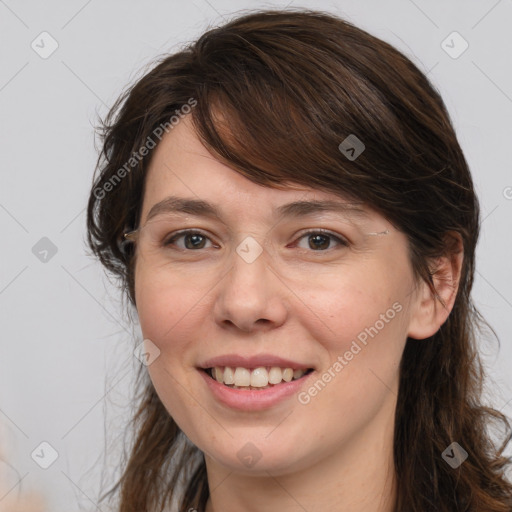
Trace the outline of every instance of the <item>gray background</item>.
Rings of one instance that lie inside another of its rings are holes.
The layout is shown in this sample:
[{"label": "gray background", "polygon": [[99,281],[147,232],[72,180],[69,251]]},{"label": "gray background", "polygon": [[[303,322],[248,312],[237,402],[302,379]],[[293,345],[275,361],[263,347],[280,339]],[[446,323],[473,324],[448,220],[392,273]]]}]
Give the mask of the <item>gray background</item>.
[{"label": "gray background", "polygon": [[[500,337],[501,349],[490,335],[480,343],[492,379],[488,386],[489,400],[498,409],[512,416],[512,377],[509,371],[512,359],[512,276],[510,271],[512,194],[511,162],[512,72],[510,67],[512,0],[446,1],[439,0],[262,2],[218,0],[124,2],[92,0],[25,2],[0,0],[0,135],[1,151],[0,224],[1,228],[0,307],[2,333],[0,365],[0,430],[2,455],[0,497],[34,489],[44,491],[51,511],[95,510],[102,471],[111,479],[117,470],[115,454],[122,443],[123,427],[129,414],[132,376],[139,362],[131,353],[140,338],[138,328],[131,325],[115,288],[85,250],[85,205],[96,160],[93,127],[128,83],[138,78],[153,58],[197,37],[210,25],[218,24],[241,9],[293,6],[324,9],[340,15],[404,51],[430,78],[443,95],[474,177],[482,208],[482,234],[478,249],[474,301]],[[30,457],[35,448],[40,460],[50,462],[51,450],[39,445],[46,441],[58,452],[58,459],[44,470]],[[467,50],[455,59],[445,51],[460,52],[462,41],[452,37],[441,43],[455,30],[470,44]],[[52,48],[49,36],[38,36],[46,30],[59,46],[47,59],[39,55]],[[104,464],[106,431],[112,459]]]}]

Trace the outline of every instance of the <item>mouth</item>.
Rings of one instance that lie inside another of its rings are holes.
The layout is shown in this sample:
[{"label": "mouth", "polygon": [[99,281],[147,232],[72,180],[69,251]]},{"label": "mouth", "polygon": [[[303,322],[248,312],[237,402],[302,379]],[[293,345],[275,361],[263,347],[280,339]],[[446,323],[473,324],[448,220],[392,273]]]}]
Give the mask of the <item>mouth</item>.
[{"label": "mouth", "polygon": [[288,367],[264,367],[262,366],[254,368],[218,366],[207,368],[200,368],[208,377],[227,388],[254,391],[263,390],[275,387],[304,378],[315,370],[312,368],[297,368],[293,369]]}]

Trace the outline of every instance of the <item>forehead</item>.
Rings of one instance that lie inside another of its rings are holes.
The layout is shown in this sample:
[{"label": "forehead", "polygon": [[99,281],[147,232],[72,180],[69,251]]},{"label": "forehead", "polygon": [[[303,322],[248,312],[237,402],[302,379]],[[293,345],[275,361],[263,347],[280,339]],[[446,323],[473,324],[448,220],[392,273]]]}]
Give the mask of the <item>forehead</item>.
[{"label": "forehead", "polygon": [[258,216],[274,219],[336,213],[350,219],[367,220],[382,218],[377,212],[361,202],[348,197],[301,185],[290,183],[284,183],[278,188],[265,187],[255,183],[218,160],[205,148],[194,131],[190,116],[186,116],[168,133],[162,139],[156,149],[147,173],[141,220],[142,223],[154,216],[168,214],[182,214],[208,217],[223,220],[231,215],[239,219],[246,217],[253,219]]}]

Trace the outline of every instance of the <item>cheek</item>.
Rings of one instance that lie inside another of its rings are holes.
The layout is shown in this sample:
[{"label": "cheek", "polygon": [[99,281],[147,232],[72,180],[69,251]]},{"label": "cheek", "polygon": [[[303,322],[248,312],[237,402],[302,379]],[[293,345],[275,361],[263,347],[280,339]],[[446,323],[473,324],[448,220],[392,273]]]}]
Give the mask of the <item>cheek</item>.
[{"label": "cheek", "polygon": [[407,280],[402,272],[401,279],[394,279],[394,273],[373,266],[366,268],[352,270],[348,272],[341,272],[338,277],[328,281],[315,281],[314,285],[298,294],[304,299],[298,303],[302,312],[300,314],[301,322],[317,341],[321,342],[333,358],[351,348],[352,341],[357,340],[364,346],[365,341],[374,339],[385,340],[401,339],[405,328],[404,317]]},{"label": "cheek", "polygon": [[135,291],[137,310],[143,336],[156,344],[161,351],[171,350],[175,351],[180,350],[180,339],[186,339],[182,332],[193,319],[193,308],[197,300],[196,294],[192,289],[177,281],[170,283],[168,279],[164,280],[158,273],[150,273],[140,268],[136,273],[135,286]]},{"label": "cheek", "polygon": [[190,340],[195,326],[201,325],[197,318],[197,303],[200,297],[196,291],[185,283],[175,280],[171,283],[156,273],[150,273],[142,269],[136,274],[135,285],[135,292],[137,303],[137,310],[143,338],[148,339],[159,349],[160,354],[147,369],[156,391],[165,407],[182,429],[188,432],[194,429],[189,422],[189,416],[195,414],[198,404],[190,392],[184,391],[193,388],[189,380],[196,378],[196,370],[190,367]]},{"label": "cheek", "polygon": [[[384,403],[393,400],[398,390],[399,366],[406,339],[407,311],[404,303],[407,296],[405,283],[391,278],[380,278],[378,273],[368,274],[342,279],[310,294],[304,302],[307,307],[303,307],[302,317],[305,328],[324,349],[323,365],[316,380],[298,397],[300,403],[304,405],[304,414],[317,419],[311,435],[316,439],[342,437],[349,438],[378,414]],[[329,420],[322,421],[326,410],[329,410]]]}]

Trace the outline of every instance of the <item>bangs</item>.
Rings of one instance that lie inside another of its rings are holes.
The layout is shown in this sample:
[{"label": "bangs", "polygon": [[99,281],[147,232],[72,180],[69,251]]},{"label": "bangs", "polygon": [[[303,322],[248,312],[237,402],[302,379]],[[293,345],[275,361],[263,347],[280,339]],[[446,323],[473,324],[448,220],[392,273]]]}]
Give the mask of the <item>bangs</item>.
[{"label": "bangs", "polygon": [[[271,45],[234,37],[232,41],[214,39],[200,49],[208,56],[202,55],[200,85],[195,93],[198,103],[192,114],[194,126],[204,145],[224,163],[255,183],[278,188],[285,187],[285,183],[317,188],[330,192],[364,200],[361,183],[371,185],[376,178],[365,170],[371,170],[371,155],[377,152],[381,161],[386,153],[384,132],[397,122],[382,101],[381,94],[353,69],[349,69],[339,59],[333,69],[333,56],[320,46],[314,49],[310,42],[303,42],[294,35],[292,41],[280,41],[286,35],[280,34]],[[355,161],[351,161],[340,151],[339,146],[350,135],[358,137],[367,146]],[[215,51],[218,45],[223,51]]]}]

